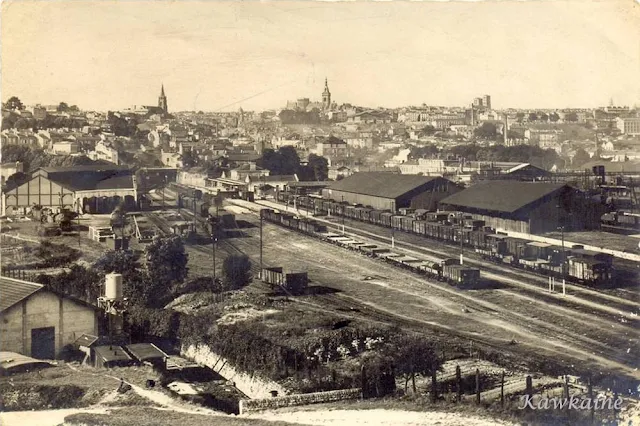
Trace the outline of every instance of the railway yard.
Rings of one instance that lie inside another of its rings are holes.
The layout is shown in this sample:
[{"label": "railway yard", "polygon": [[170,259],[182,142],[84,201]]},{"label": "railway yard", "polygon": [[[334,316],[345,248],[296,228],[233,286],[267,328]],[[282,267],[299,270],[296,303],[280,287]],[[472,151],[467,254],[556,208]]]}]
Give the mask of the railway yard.
[{"label": "railway yard", "polygon": [[[264,220],[263,225],[263,266],[279,266],[308,272],[313,291],[294,299],[310,309],[321,309],[373,322],[392,324],[416,331],[469,356],[497,355],[500,365],[541,371],[547,374],[590,374],[605,387],[614,385],[627,393],[636,394],[635,383],[639,379],[637,354],[639,349],[637,330],[639,308],[636,265],[629,261],[613,261],[619,278],[615,286],[601,288],[567,281],[564,293],[558,279],[553,290],[549,291],[549,278],[532,271],[517,269],[486,260],[466,248],[463,253],[465,265],[480,269],[482,278],[476,287],[463,289],[348,249],[319,236],[307,235]],[[327,227],[326,235],[343,235],[364,245],[383,247],[395,253],[430,262],[459,256],[461,248],[406,233],[395,232],[391,249],[391,230],[350,219],[323,216],[312,218]],[[260,260],[260,208],[292,211],[292,207],[265,200],[256,201],[226,200],[223,208],[243,224],[236,237],[220,239],[217,246],[218,271],[224,257],[230,254],[243,253],[251,257],[253,275],[258,276]],[[212,272],[212,247],[209,239],[188,243],[191,274],[209,276]],[[144,216],[163,233],[170,233],[172,220],[194,221],[193,212],[173,207],[164,212],[144,212]],[[249,291],[267,291],[266,286],[255,279]],[[312,211],[296,210],[298,217],[312,216]]]}]

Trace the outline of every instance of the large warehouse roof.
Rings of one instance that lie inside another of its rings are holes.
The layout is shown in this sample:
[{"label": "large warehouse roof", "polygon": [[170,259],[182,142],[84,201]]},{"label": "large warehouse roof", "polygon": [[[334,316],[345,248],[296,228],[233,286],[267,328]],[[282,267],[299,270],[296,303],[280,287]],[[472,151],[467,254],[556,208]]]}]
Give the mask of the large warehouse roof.
[{"label": "large warehouse roof", "polygon": [[74,167],[42,168],[32,174],[33,177],[39,172],[51,180],[65,187],[76,191],[118,189],[132,189],[135,187],[133,177],[133,172],[129,167],[112,165],[107,166],[103,165],[95,166],[78,166]]},{"label": "large warehouse roof", "polygon": [[440,177],[430,177],[414,175],[403,175],[380,172],[358,172],[344,179],[331,184],[328,189],[333,190],[393,199],[397,198],[436,179],[443,179]]},{"label": "large warehouse roof", "polygon": [[490,181],[492,182],[480,183],[450,196],[442,200],[441,204],[457,207],[465,207],[498,212],[512,213],[524,207],[559,191],[567,185],[563,184],[539,183],[512,181]]}]

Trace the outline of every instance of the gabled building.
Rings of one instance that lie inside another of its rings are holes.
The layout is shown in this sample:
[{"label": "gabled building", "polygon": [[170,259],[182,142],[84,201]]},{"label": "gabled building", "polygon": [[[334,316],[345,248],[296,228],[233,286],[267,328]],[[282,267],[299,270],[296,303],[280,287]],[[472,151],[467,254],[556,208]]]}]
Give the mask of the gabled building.
[{"label": "gabled building", "polygon": [[19,186],[5,190],[2,195],[2,215],[25,214],[32,206],[37,205],[55,210],[65,208],[71,209],[78,212],[95,213],[111,213],[116,206],[123,202],[127,210],[136,210],[138,201],[135,181],[133,171],[126,166],[115,166],[96,165],[92,166],[56,167],[39,168],[31,174],[31,178]]},{"label": "gabled building", "polygon": [[84,334],[98,335],[97,307],[68,296],[64,296],[47,289],[41,284],[4,277],[0,277],[0,345],[3,351],[9,351],[40,359],[54,359],[60,355],[65,345],[71,344]]},{"label": "gabled building", "polygon": [[600,217],[604,212],[601,205],[597,205],[582,192],[565,184],[523,182],[511,180],[502,180],[479,183],[442,200],[441,209],[457,211],[472,215],[473,219],[484,220],[486,226],[490,226],[498,230],[534,234],[556,231],[562,226],[567,230],[576,230],[595,229],[599,227]]},{"label": "gabled building", "polygon": [[440,200],[458,192],[460,188],[451,181],[441,177],[431,177],[412,175],[403,175],[379,172],[358,172],[339,181],[334,182],[327,188],[321,191],[323,198],[346,202],[355,205],[369,206],[375,209],[395,212],[401,208],[407,208],[435,210]]}]

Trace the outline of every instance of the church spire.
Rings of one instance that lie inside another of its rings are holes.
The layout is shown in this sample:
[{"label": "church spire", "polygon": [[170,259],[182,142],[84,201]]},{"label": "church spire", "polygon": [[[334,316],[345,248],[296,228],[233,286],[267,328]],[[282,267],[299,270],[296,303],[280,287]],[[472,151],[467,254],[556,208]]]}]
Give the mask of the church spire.
[{"label": "church spire", "polygon": [[158,107],[162,109],[166,115],[168,112],[168,107],[167,98],[165,94],[164,87],[162,83],[161,89],[161,93],[158,99]]},{"label": "church spire", "polygon": [[331,94],[328,87],[328,80],[329,79],[325,78],[325,87],[322,96],[322,100],[323,108],[328,110],[331,106]]}]

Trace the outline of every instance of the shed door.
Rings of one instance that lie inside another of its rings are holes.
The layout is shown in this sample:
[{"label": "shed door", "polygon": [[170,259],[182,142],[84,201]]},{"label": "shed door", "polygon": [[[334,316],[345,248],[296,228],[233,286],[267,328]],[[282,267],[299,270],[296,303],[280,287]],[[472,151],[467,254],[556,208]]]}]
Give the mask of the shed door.
[{"label": "shed door", "polygon": [[31,357],[39,359],[55,359],[55,327],[46,327],[44,328],[35,328],[31,330]]}]

